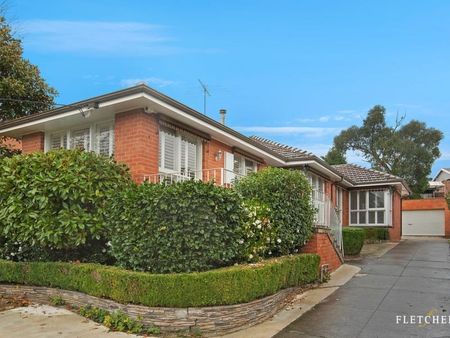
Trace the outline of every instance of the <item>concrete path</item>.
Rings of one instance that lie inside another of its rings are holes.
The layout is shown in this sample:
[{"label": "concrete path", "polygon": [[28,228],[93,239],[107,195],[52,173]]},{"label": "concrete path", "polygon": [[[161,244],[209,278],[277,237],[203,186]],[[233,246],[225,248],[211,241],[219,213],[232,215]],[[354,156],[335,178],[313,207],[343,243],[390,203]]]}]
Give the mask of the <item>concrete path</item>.
[{"label": "concrete path", "polygon": [[0,312],[0,338],[89,338],[124,338],[143,337],[141,336],[116,332],[108,332],[107,328],[67,310],[44,305],[32,305],[34,306],[17,308],[11,310]]},{"label": "concrete path", "polygon": [[331,274],[331,278],[328,282],[321,285],[317,288],[309,290],[297,296],[292,303],[278,313],[272,318],[264,322],[228,335],[222,336],[224,338],[265,338],[272,337],[323,300],[334,292],[340,287],[349,281],[354,275],[360,271],[360,268],[352,265],[344,264]]},{"label": "concrete path", "polygon": [[[450,337],[450,272],[449,241],[442,239],[410,239],[403,241],[380,258],[361,261],[362,270],[349,282],[275,336],[277,338],[317,337],[347,338],[354,337]],[[427,316],[429,322],[439,317],[440,324],[427,324],[424,317],[417,316]],[[397,316],[408,316],[401,319],[397,325]],[[411,320],[410,315],[416,316]],[[417,323],[410,323],[413,319]]]}]

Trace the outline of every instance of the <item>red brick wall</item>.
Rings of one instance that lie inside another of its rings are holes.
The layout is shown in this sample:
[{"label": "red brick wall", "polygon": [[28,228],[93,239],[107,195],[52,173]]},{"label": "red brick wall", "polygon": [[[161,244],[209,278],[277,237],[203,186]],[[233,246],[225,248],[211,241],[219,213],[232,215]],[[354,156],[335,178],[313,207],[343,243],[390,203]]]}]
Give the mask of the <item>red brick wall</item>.
[{"label": "red brick wall", "polygon": [[158,174],[159,150],[159,126],[156,118],[152,115],[147,114],[141,109],[137,109],[132,111],[117,114],[115,118],[115,127],[114,131],[115,143],[115,158],[118,162],[125,163],[130,169],[131,174],[134,180],[139,183],[143,181],[145,175]]},{"label": "red brick wall", "polygon": [[405,200],[402,201],[402,210],[408,211],[421,210],[445,210],[445,236],[450,238],[450,211],[447,202],[445,198],[434,198],[432,199]]},{"label": "red brick wall", "polygon": [[[216,140],[210,140],[203,143],[202,167],[204,170],[209,169],[219,169],[225,167],[225,152],[231,153],[231,147]],[[210,170],[204,172],[204,180],[212,179],[210,178],[214,176],[216,182],[220,183],[222,179],[220,170]],[[216,159],[216,154],[220,151],[223,153],[221,159]]]},{"label": "red brick wall", "polygon": [[409,211],[420,210],[443,210],[447,209],[447,203],[445,199],[443,198],[435,198],[433,199],[425,199],[407,200],[403,200],[402,205],[402,209],[406,211],[409,210]]},{"label": "red brick wall", "polygon": [[336,270],[342,263],[342,262],[334,247],[328,234],[328,233],[319,231],[315,233],[311,239],[301,250],[302,253],[315,253],[319,255],[321,260],[319,265],[328,264],[330,272]]},{"label": "red brick wall", "polygon": [[31,133],[33,134],[24,135],[22,138],[22,152],[26,154],[28,153],[39,152],[39,151],[43,152],[44,150],[44,133],[42,132]]},{"label": "red brick wall", "polygon": [[5,146],[10,149],[17,150],[21,150],[22,148],[22,144],[20,140],[17,140],[13,138],[8,138],[2,139],[0,136],[0,145]]}]

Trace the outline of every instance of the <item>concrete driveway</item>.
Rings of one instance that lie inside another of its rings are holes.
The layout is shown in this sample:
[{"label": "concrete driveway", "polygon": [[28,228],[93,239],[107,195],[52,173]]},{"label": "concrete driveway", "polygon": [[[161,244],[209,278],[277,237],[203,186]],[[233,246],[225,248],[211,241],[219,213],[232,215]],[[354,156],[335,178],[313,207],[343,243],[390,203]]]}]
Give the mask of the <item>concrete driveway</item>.
[{"label": "concrete driveway", "polygon": [[[346,284],[307,313],[280,332],[274,337],[281,338],[308,337],[421,337],[450,337],[450,271],[449,242],[444,239],[409,239],[402,242],[382,257],[364,262],[360,262],[362,270]],[[440,324],[432,324],[433,320],[439,320]]]}]

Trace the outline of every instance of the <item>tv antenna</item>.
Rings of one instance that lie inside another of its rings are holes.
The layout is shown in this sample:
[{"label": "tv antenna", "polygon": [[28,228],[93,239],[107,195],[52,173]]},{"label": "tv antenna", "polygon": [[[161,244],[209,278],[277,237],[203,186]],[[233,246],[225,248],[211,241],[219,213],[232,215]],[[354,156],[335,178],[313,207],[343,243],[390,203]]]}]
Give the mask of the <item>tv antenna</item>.
[{"label": "tv antenna", "polygon": [[199,79],[198,80],[203,90],[204,102],[204,111],[203,111],[206,116],[206,106],[207,96],[211,96],[211,95],[206,85]]}]

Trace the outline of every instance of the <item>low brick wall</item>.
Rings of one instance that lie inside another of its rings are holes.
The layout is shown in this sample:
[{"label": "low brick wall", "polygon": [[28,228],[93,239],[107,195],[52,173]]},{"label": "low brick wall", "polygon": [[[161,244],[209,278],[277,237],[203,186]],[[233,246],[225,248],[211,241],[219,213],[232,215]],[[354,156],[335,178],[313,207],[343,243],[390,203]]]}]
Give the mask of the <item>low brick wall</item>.
[{"label": "low brick wall", "polygon": [[315,253],[319,255],[321,259],[320,265],[328,264],[329,268],[330,273],[335,270],[342,265],[343,261],[341,256],[339,255],[334,246],[330,237],[328,229],[316,228],[313,236],[310,240],[301,250],[302,253]]},{"label": "low brick wall", "polygon": [[59,296],[63,298],[67,304],[79,307],[89,305],[110,311],[119,310],[134,318],[141,316],[144,324],[157,326],[163,331],[186,331],[199,330],[203,334],[224,334],[233,332],[245,327],[257,324],[270,318],[279,311],[297,294],[301,292],[302,288],[289,288],[270,296],[247,303],[233,305],[195,308],[177,308],[149,307],[131,304],[121,304],[108,299],[104,299],[73,291],[43,287],[19,285],[0,284],[0,295],[6,295],[24,297],[32,302],[44,304],[51,304],[50,297]]}]

